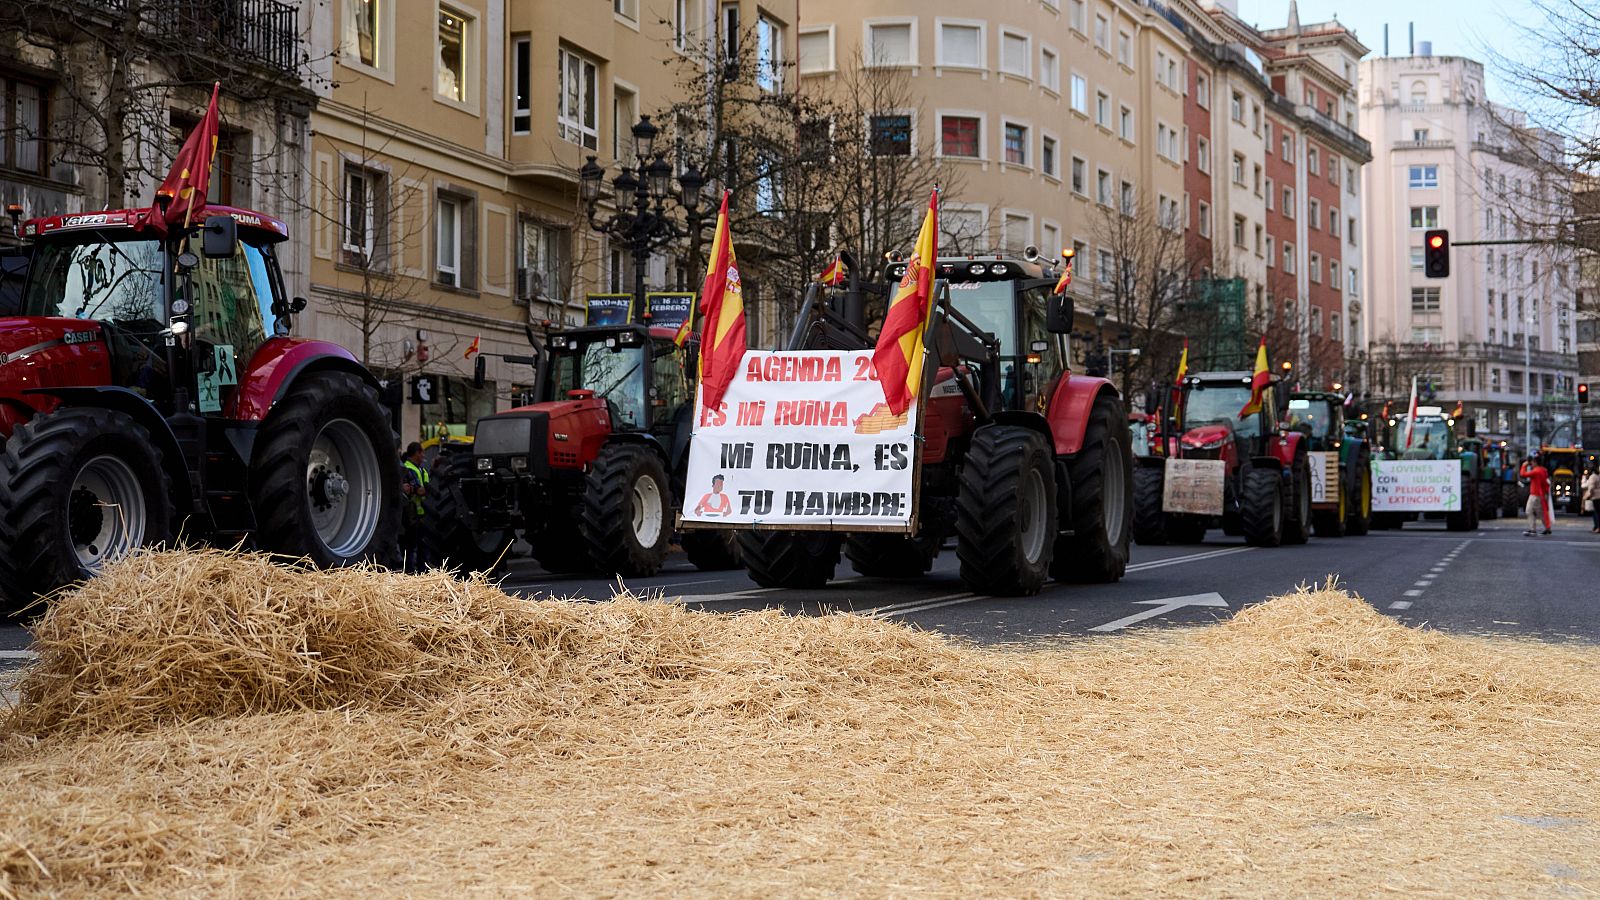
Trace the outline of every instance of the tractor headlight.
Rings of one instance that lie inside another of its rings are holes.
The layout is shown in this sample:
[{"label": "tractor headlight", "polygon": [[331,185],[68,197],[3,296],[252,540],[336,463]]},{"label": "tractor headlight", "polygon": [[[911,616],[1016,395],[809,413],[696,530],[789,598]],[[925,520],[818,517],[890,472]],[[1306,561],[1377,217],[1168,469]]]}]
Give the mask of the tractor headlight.
[{"label": "tractor headlight", "polygon": [[526,471],[529,465],[528,458],[524,456],[518,456],[511,459],[511,468],[515,471]]},{"label": "tractor headlight", "polygon": [[477,471],[482,472],[492,471],[493,467],[493,459],[490,457],[480,457],[476,459],[476,467]]}]

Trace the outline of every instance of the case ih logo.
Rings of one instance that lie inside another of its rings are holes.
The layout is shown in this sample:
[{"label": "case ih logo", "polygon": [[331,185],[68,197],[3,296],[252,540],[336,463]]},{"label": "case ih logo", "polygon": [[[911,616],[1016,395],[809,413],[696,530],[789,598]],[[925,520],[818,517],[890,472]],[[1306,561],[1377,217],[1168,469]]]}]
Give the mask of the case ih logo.
[{"label": "case ih logo", "polygon": [[109,220],[109,214],[102,214],[71,215],[63,220],[63,227],[77,227],[106,224]]}]

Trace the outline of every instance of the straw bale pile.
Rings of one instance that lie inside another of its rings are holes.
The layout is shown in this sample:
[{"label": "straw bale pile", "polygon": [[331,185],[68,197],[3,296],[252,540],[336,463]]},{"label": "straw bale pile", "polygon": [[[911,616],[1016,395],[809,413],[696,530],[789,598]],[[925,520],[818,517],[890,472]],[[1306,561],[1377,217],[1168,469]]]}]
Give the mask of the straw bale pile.
[{"label": "straw bale pile", "polygon": [[38,630],[39,661],[19,684],[20,700],[0,729],[0,889],[14,895],[138,892],[157,896],[678,894],[1211,895],[1600,892],[1600,649],[1452,637],[1404,628],[1336,589],[1304,590],[1250,609],[1217,627],[1019,652],[975,649],[899,626],[850,616],[713,615],[627,598],[596,604],[515,601],[485,583],[364,571],[294,572],[253,556],[198,552],[139,555],[58,603]]}]

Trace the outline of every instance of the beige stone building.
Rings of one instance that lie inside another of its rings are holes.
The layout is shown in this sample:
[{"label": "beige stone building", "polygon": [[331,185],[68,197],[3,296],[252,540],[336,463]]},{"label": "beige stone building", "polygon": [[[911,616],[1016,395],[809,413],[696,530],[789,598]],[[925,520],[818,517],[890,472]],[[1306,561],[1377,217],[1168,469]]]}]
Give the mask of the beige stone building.
[{"label": "beige stone building", "polygon": [[942,252],[1019,252],[1033,244],[1048,256],[1075,244],[1081,253],[1075,290],[1082,306],[1092,305],[1113,268],[1106,223],[1120,209],[1181,228],[1184,43],[1177,27],[1146,4],[1100,0],[1035,0],[985,6],[956,0],[890,0],[865,6],[845,0],[808,0],[799,32],[800,68],[805,90],[827,91],[842,84],[847,67],[862,65],[904,73],[906,108],[874,112],[871,128],[885,146],[925,155],[947,172],[950,188],[942,208]]},{"label": "beige stone building", "polygon": [[[581,321],[587,292],[631,289],[627,255],[589,227],[578,193],[578,169],[590,155],[614,174],[616,158],[633,156],[630,128],[640,115],[669,105],[683,73],[703,64],[700,50],[732,35],[756,35],[773,62],[794,58],[796,0],[757,4],[754,0],[617,0],[564,4],[515,0],[331,0],[317,8],[311,31],[332,36],[307,161],[306,192],[311,213],[311,307],[297,330],[339,341],[392,381],[402,440],[432,435],[440,424],[465,432],[479,416],[507,406],[532,380],[529,368],[503,361],[498,354],[527,354],[526,324]],[[684,276],[660,253],[647,273],[650,289],[672,288]],[[487,385],[475,390],[465,350],[477,339],[487,359]],[[436,375],[437,394],[427,405],[414,404],[409,382],[418,374]]]}]

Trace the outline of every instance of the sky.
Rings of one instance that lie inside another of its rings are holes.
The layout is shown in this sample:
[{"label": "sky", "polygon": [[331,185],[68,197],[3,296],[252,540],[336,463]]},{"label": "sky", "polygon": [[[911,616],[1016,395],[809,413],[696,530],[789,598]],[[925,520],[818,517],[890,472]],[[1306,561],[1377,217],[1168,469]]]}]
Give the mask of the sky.
[{"label": "sky", "polygon": [[[1408,55],[1408,23],[1416,23],[1416,41],[1432,40],[1434,55],[1466,56],[1485,63],[1489,99],[1499,102],[1515,104],[1516,98],[1486,51],[1488,47],[1511,57],[1526,58],[1530,51],[1516,26],[1543,20],[1526,0],[1330,0],[1298,0],[1299,14],[1302,25],[1336,18],[1353,31],[1375,56],[1383,56],[1383,26],[1388,24],[1390,56]],[[1288,0],[1237,0],[1241,20],[1263,28],[1283,27],[1287,20]]]}]

